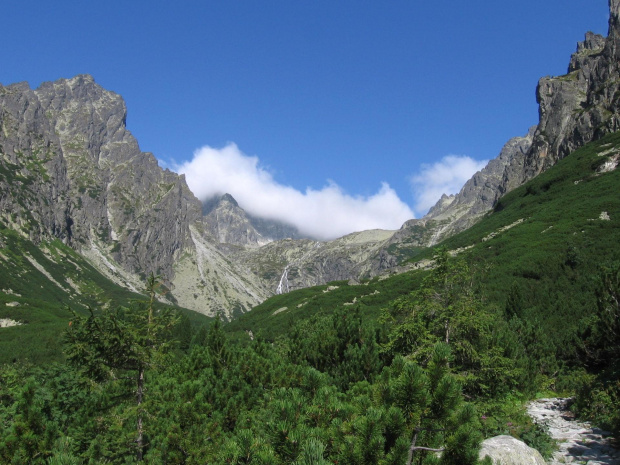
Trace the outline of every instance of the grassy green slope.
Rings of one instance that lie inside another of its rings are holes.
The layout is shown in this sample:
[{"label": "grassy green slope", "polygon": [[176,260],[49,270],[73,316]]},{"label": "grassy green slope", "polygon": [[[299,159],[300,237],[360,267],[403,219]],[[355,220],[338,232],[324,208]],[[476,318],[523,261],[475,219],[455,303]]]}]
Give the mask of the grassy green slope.
[{"label": "grassy green slope", "polygon": [[[599,266],[620,259],[620,170],[603,173],[596,172],[602,165],[620,151],[620,134],[613,134],[575,152],[530,182],[503,197],[493,212],[472,228],[446,241],[445,245],[451,249],[475,245],[467,253],[471,261],[479,264],[480,282],[489,301],[503,308],[512,289],[518,289],[524,318],[537,322],[553,335],[554,340],[571,347],[570,336],[595,306],[595,291]],[[523,221],[500,233],[501,228]]]},{"label": "grassy green slope", "polygon": [[[598,174],[597,170],[620,150],[620,132],[582,148],[530,182],[503,197],[495,210],[470,229],[443,242],[450,250],[461,249],[477,271],[477,280],[489,302],[500,309],[504,307],[509,293],[514,287],[522,303],[523,315],[555,332],[558,341],[578,325],[580,320],[594,304],[595,275],[600,264],[620,259],[620,170]],[[340,287],[327,293],[325,285],[271,298],[227,326],[228,330],[240,333],[249,329],[271,339],[298,320],[319,312],[328,312],[357,297],[358,305],[364,314],[375,317],[386,303],[414,289],[420,281],[424,271],[415,271],[381,280],[374,279],[360,286],[349,286],[344,283],[337,283]],[[433,250],[415,250],[412,261],[432,257]],[[605,211],[611,220],[599,219]]]},{"label": "grassy green slope", "polygon": [[394,298],[409,292],[419,276],[412,276],[408,274],[400,274],[384,280],[374,279],[359,285],[350,285],[345,281],[339,281],[320,286],[303,289],[272,297],[237,319],[226,325],[226,329],[240,337],[245,331],[250,330],[270,340],[285,332],[301,319],[308,318],[316,314],[328,315],[335,309],[340,307],[359,308],[363,316],[373,318]]},{"label": "grassy green slope", "polygon": [[[23,324],[0,329],[0,364],[20,360],[27,360],[33,363],[42,363],[62,358],[62,344],[60,335],[68,325],[71,315],[67,308],[80,312],[86,312],[89,306],[94,309],[113,308],[144,297],[120,287],[102,275],[76,252],[58,240],[37,245],[10,229],[0,226],[0,319],[10,319]],[[211,319],[189,310],[179,309],[198,325]]]}]

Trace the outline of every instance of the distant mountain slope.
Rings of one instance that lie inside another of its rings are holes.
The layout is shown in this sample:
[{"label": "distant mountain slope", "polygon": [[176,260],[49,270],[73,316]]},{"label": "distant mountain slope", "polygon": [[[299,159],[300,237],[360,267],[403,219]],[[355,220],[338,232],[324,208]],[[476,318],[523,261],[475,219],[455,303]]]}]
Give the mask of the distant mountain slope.
[{"label": "distant mountain slope", "polygon": [[293,289],[298,289],[321,284],[335,280],[355,280],[373,275],[380,266],[374,261],[379,259],[377,255],[393,235],[395,231],[379,230],[370,230],[350,234],[338,239],[323,242],[308,239],[302,240],[284,240],[273,242],[258,249],[240,250],[231,257],[244,263],[276,292],[286,292]]},{"label": "distant mountain slope", "polygon": [[[514,288],[518,290],[523,311],[529,321],[536,321],[547,330],[556,333],[555,339],[560,341],[569,336],[595,306],[596,274],[600,265],[620,259],[620,168],[620,133],[615,133],[576,151],[537,177],[503,197],[492,212],[472,227],[446,240],[442,244],[455,253],[463,254],[477,272],[475,278],[487,302],[501,310]],[[432,266],[432,249],[416,251],[413,259],[415,271],[385,278],[374,278],[357,284],[341,281],[273,297],[229,325],[228,329],[243,338],[246,331],[274,338],[296,321],[317,314],[328,314],[339,308],[360,310],[362,314],[376,318],[389,301],[416,288],[428,267]],[[566,340],[565,351],[574,350],[573,342]]]}]

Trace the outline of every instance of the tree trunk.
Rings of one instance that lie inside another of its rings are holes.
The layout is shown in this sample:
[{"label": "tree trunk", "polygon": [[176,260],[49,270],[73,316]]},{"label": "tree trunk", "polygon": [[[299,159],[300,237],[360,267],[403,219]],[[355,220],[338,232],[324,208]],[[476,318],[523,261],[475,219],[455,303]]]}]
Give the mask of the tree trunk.
[{"label": "tree trunk", "polygon": [[144,384],[144,367],[140,366],[138,370],[137,383],[137,404],[138,408],[137,429],[137,460],[142,462],[143,458],[144,441],[143,436],[143,424],[141,406],[143,398]]},{"label": "tree trunk", "polygon": [[414,436],[413,436],[410,448],[409,448],[407,465],[412,465],[413,460],[414,456],[414,452],[416,449],[415,445],[416,445],[418,433],[418,429],[416,428]]}]

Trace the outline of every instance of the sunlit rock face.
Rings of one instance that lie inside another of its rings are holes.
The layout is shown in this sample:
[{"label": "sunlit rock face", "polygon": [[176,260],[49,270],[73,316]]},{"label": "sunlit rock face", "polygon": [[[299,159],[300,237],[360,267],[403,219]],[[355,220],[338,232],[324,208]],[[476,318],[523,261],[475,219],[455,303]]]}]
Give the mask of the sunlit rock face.
[{"label": "sunlit rock face", "polygon": [[200,204],[190,192],[183,178],[171,172],[160,169],[152,154],[140,152],[136,139],[125,129],[126,107],[121,97],[98,86],[90,76],[82,75],[74,78],[45,83],[34,91],[24,84],[5,87],[0,91],[3,130],[0,136],[2,163],[16,176],[28,180],[21,182],[23,189],[15,189],[20,180],[2,187],[8,195],[4,196],[3,215],[16,214],[22,218],[32,216],[29,226],[34,239],[46,234],[58,237],[80,251],[101,245],[125,269],[139,274],[150,271],[171,278],[172,264],[180,251],[190,243],[188,224],[200,218]]}]

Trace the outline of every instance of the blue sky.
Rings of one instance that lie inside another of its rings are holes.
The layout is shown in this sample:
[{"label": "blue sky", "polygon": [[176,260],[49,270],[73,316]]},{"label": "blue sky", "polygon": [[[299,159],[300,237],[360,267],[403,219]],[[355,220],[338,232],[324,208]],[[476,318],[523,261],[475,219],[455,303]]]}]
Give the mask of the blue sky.
[{"label": "blue sky", "polygon": [[[84,73],[92,74],[99,84],[124,96],[128,109],[127,125],[145,151],[153,152],[166,165],[179,170],[196,168],[190,164],[206,145],[221,157],[227,147],[254,166],[255,175],[272,185],[303,194],[335,188],[346,201],[359,200],[358,209],[389,187],[400,203],[389,216],[408,215],[403,204],[419,217],[429,205],[420,196],[437,185],[412,184],[410,180],[442,163],[447,178],[478,167],[477,161],[494,158],[508,138],[524,134],[538,121],[535,87],[540,76],[565,74],[570,55],[587,30],[607,34],[608,5],[606,0],[436,1],[284,1],[120,1],[92,2],[59,0],[51,2],[25,0],[4,5],[0,77],[2,85],[27,80],[34,88],[42,82]],[[202,173],[198,183],[209,184],[209,173]],[[457,175],[451,184],[463,184]],[[463,162],[465,156],[471,159],[466,168]],[[312,208],[306,204],[290,208]],[[456,189],[447,182],[444,189]]]}]

